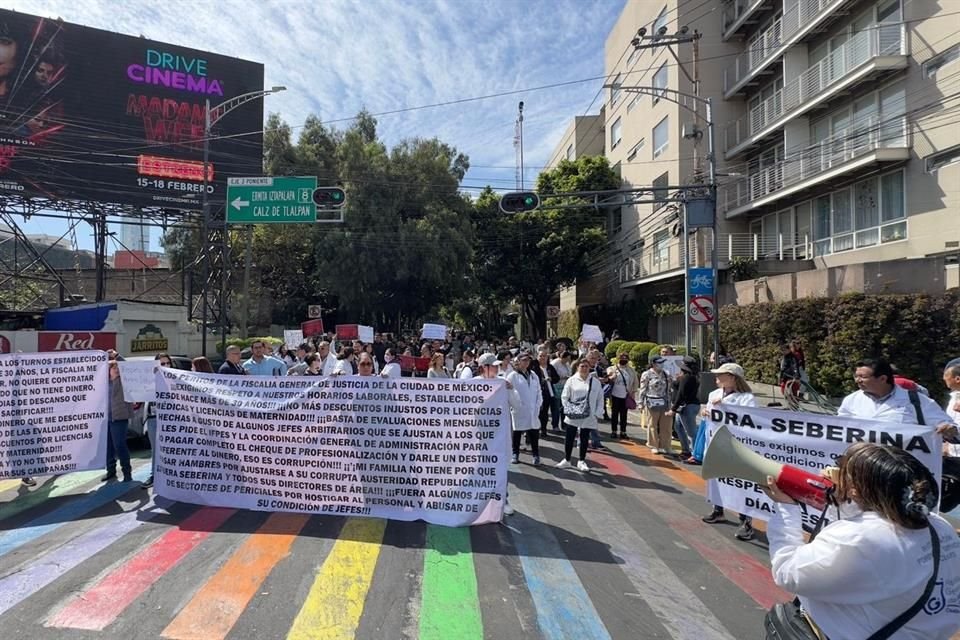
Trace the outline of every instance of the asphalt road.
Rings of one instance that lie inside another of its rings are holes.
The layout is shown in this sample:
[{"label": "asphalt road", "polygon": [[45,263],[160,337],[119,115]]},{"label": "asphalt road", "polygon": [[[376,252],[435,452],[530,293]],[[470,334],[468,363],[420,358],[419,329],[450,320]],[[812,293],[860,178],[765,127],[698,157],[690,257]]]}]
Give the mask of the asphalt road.
[{"label": "asphalt road", "polygon": [[[772,603],[789,598],[771,583],[764,535],[748,543],[734,539],[735,523],[704,525],[704,484],[695,471],[673,465],[637,442],[611,444],[609,453],[590,453],[591,473],[554,469],[563,449],[559,437],[552,436],[542,445],[543,467],[532,467],[528,452],[510,470],[510,500],[518,512],[503,523],[461,529],[374,519],[263,513],[171,503],[134,484],[100,484],[96,471],[43,479],[31,490],[9,480],[0,481],[0,637],[4,639],[162,638],[187,639],[414,638],[444,640],[539,638],[554,640],[650,639],[728,640],[760,637],[763,613]],[[135,461],[135,479],[147,477],[143,458]]]}]

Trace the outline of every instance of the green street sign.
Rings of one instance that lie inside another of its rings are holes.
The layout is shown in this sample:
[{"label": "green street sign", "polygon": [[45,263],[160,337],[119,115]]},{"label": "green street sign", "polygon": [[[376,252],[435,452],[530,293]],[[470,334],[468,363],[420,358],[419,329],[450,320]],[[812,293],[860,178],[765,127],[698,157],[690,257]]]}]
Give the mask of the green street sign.
[{"label": "green street sign", "polygon": [[246,178],[228,178],[226,210],[226,222],[237,224],[260,224],[317,223],[317,208],[312,196],[317,186],[316,177],[246,177]]}]

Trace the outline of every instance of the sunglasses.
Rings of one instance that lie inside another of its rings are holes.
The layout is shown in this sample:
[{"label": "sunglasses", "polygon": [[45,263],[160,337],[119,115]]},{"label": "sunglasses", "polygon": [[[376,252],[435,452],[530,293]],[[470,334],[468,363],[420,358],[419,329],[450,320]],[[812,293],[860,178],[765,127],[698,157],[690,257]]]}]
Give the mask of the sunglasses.
[{"label": "sunglasses", "polygon": [[172,366],[172,363],[169,361],[160,361],[159,364],[161,366]]},{"label": "sunglasses", "polygon": [[358,363],[358,366],[373,366],[372,363],[366,362],[362,362]]}]

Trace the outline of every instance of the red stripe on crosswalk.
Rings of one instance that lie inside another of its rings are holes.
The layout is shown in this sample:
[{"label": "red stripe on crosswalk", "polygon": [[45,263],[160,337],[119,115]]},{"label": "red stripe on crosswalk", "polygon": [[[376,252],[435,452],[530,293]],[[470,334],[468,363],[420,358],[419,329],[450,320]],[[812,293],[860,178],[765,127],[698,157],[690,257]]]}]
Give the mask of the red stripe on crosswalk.
[{"label": "red stripe on crosswalk", "polygon": [[135,600],[238,510],[219,508],[203,508],[190,516],[175,529],[168,532],[72,600],[45,624],[49,627],[102,630],[113,621]]}]

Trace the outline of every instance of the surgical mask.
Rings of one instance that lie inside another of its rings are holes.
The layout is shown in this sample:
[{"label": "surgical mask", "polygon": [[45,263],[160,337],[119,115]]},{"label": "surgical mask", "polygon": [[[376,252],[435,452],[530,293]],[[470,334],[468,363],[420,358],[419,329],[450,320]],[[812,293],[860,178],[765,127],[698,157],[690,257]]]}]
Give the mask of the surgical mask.
[{"label": "surgical mask", "polygon": [[662,365],[657,363],[654,363],[653,366],[654,370],[658,371],[662,370]]}]

